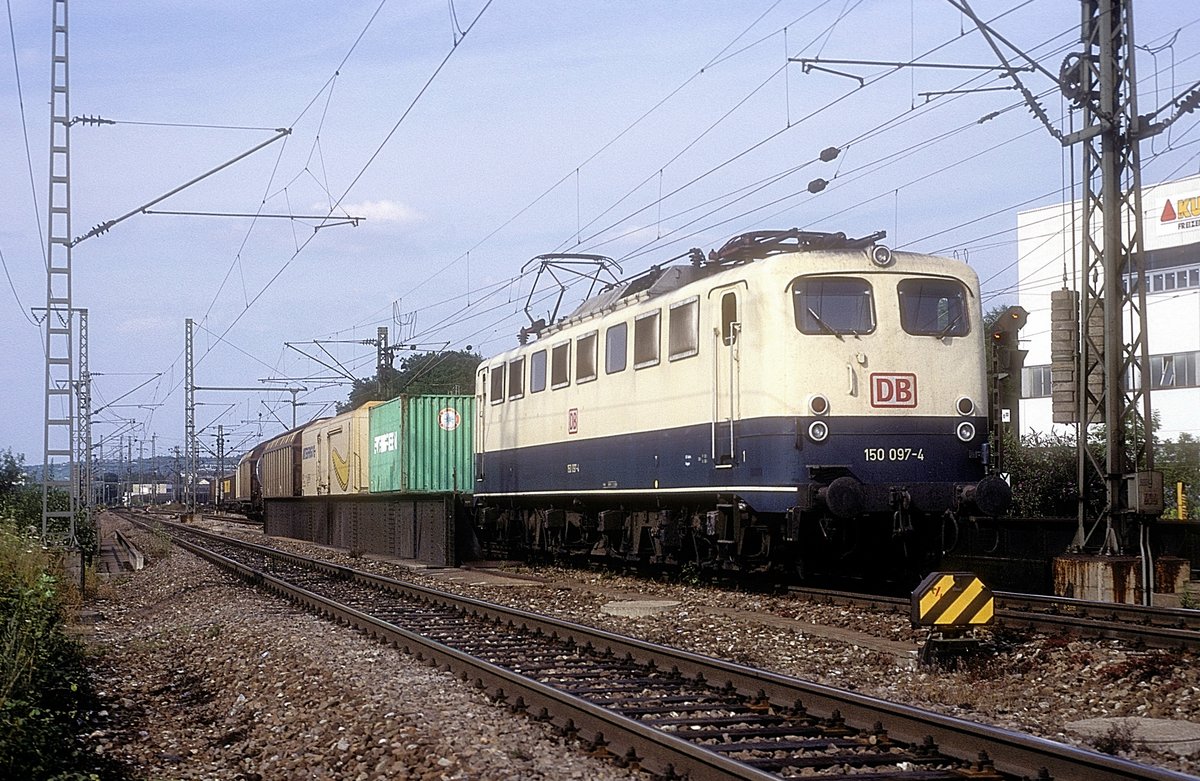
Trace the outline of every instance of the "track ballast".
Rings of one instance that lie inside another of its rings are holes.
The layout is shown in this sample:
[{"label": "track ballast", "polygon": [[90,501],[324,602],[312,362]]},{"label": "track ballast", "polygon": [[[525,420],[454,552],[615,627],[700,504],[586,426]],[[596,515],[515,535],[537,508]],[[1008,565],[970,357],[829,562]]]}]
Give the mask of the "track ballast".
[{"label": "track ballast", "polygon": [[620,763],[640,766],[664,777],[775,779],[818,771],[823,775],[899,779],[1015,779],[1019,778],[1180,779],[1184,776],[1013,732],[977,724],[464,597],[452,595],[176,525],[166,527],[182,545],[279,594],[400,647],[429,664],[447,667],[490,693],[495,700],[549,724]]}]

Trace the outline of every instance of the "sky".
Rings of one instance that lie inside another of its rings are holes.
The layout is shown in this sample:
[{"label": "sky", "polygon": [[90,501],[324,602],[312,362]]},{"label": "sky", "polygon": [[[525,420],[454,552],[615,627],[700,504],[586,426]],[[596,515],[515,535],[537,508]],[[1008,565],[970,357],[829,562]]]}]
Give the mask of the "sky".
[{"label": "sky", "polygon": [[[184,444],[184,320],[193,318],[198,387],[264,387],[263,392],[197,391],[201,453],[214,449],[218,424],[232,453],[291,425],[293,394],[267,391],[271,384],[295,386],[299,421],[328,413],[348,392],[344,377],[374,373],[376,328],[388,326],[391,340],[424,350],[472,349],[486,356],[511,348],[528,316],[546,316],[554,301],[523,267],[543,252],[582,252],[610,256],[624,276],[747,231],[798,227],[861,236],[884,230],[888,247],[964,258],[981,275],[984,309],[1016,302],[1016,212],[1066,200],[1072,192],[1072,159],[996,71],[878,65],[878,61],[997,66],[996,57],[970,21],[944,0],[825,0],[545,2],[514,0],[372,0],[362,3],[104,0],[69,4],[70,114],[107,120],[71,127],[71,234],[132,212],[136,214],[73,248],[73,303],[88,310],[95,440],[107,458],[124,442],[147,457]],[[6,278],[0,281],[0,444],[39,464],[43,454],[44,332],[32,310],[44,306],[52,1],[9,0],[0,78],[0,245]],[[1134,9],[1140,112],[1154,111],[1200,78],[1200,8],[1180,0],[1140,1]],[[975,12],[1052,74],[1078,45],[1079,6],[1063,0],[972,1]],[[1143,180],[1152,183],[1200,171],[1194,113],[1142,146]],[[1044,74],[1023,76],[1059,129],[1081,121]],[[140,207],[269,141],[285,128],[291,132],[140,213]],[[583,293],[577,284],[567,291],[565,309]],[[788,58],[818,59],[815,70]]]}]

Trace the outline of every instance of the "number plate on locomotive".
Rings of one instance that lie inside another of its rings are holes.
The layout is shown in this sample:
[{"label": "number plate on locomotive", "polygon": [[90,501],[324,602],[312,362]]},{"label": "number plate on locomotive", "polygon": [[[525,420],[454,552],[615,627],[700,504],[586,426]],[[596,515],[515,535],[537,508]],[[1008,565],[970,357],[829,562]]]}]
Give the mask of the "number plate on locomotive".
[{"label": "number plate on locomotive", "polygon": [[923,448],[899,447],[891,448],[864,448],[864,461],[893,461],[924,460]]}]

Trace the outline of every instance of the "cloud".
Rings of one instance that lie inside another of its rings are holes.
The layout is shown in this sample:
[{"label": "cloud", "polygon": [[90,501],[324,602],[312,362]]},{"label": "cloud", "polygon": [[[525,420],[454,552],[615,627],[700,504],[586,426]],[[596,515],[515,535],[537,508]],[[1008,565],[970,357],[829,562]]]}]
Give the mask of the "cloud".
[{"label": "cloud", "polygon": [[409,224],[422,221],[424,216],[411,207],[397,201],[385,200],[367,201],[342,205],[342,209],[352,217],[365,217],[368,223],[386,223]]}]

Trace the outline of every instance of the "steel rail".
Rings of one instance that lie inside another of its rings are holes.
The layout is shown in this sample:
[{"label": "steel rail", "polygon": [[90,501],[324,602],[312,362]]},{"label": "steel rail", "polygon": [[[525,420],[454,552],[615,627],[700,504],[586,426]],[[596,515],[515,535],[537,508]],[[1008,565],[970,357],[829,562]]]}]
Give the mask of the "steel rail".
[{"label": "steel rail", "polygon": [[1200,630],[1200,610],[1103,602],[1053,596],[1004,592],[993,592],[997,600],[1008,612],[1039,612],[1099,619],[1117,623],[1166,628]]},{"label": "steel rail", "polygon": [[[461,679],[489,692],[497,700],[510,701],[512,710],[536,714],[535,719],[554,722],[553,714],[570,714],[558,720],[559,733],[577,736],[597,748],[604,748],[623,762],[634,762],[669,777],[683,776],[698,779],[736,779],[748,781],[778,781],[778,775],[763,772],[573,696],[427,638],[253,568],[191,542],[173,537],[173,542],[203,558],[233,572],[246,581],[284,597],[306,609],[361,630],[373,638],[393,645],[424,663],[458,673]],[[351,570],[325,563],[330,570]],[[665,755],[669,761],[654,761]]]},{"label": "steel rail", "polygon": [[[1067,598],[994,591],[996,602],[995,622],[1003,628],[1026,629],[1056,634],[1069,634],[1080,638],[1121,640],[1139,646],[1163,649],[1200,650],[1200,611],[1192,610],[1097,602]],[[880,607],[906,614],[911,608],[911,600],[904,598],[805,588],[791,588],[790,593],[817,603]]]},{"label": "steel rail", "polygon": [[[486,620],[512,624],[629,657],[640,662],[670,668],[719,688],[721,684],[751,698],[764,696],[774,703],[802,703],[806,711],[820,717],[844,719],[846,724],[867,731],[882,721],[889,737],[917,746],[935,744],[939,752],[965,760],[984,748],[987,752],[974,764],[983,774],[991,767],[1013,778],[1116,780],[1141,779],[1180,781],[1188,776],[1008,730],[980,724],[635,639],[549,617],[442,592],[190,528],[169,525],[193,534],[298,566],[310,567],[344,579],[446,605]],[[512,708],[529,711],[545,709],[540,718],[554,720],[549,714],[571,713],[559,727],[565,731],[594,732],[593,745],[616,747],[615,753],[656,772],[681,774],[696,778],[778,779],[777,775],[766,773],[480,659],[304,589],[275,576],[180,540],[184,547],[221,564],[248,580],[413,653],[421,660],[451,669],[503,700],[517,698]]]}]

